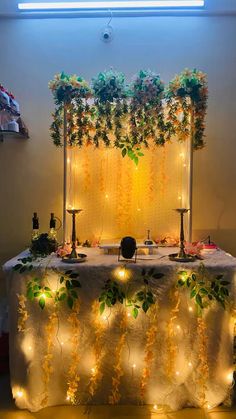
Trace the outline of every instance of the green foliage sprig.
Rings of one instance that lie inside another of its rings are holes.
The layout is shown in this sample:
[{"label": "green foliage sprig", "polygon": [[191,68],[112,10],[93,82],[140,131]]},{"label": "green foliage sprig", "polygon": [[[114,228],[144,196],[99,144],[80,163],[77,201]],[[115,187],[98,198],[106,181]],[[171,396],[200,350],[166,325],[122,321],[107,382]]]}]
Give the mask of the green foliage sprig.
[{"label": "green foliage sprig", "polygon": [[[53,303],[57,304],[61,302],[66,301],[68,307],[72,309],[75,301],[78,297],[77,289],[82,287],[79,280],[78,281],[79,273],[71,270],[66,271],[62,274],[54,270],[58,277],[60,287],[54,290],[47,285],[45,285],[47,278],[47,268],[42,277],[37,276],[32,274],[31,279],[27,283],[26,287],[27,289],[26,296],[30,301],[37,300],[40,307],[42,310],[46,304],[47,298],[53,299]],[[31,272],[34,268],[32,262],[37,259],[33,256],[28,256],[17,260],[20,262],[13,267],[13,271],[19,272],[21,274],[26,273],[26,271]]]},{"label": "green foliage sprig", "polygon": [[194,300],[197,306],[200,313],[204,309],[208,307],[212,301],[217,302],[225,309],[229,296],[229,292],[227,287],[230,283],[224,279],[224,275],[220,274],[215,277],[211,277],[205,267],[204,264],[200,264],[197,272],[179,271],[178,276],[177,287],[182,288],[188,289],[190,294],[190,298]]},{"label": "green foliage sprig", "polygon": [[126,307],[130,307],[132,316],[136,319],[141,309],[145,314],[155,302],[156,300],[155,296],[149,283],[150,279],[160,279],[165,275],[161,273],[156,273],[154,269],[152,268],[147,271],[144,269],[142,270],[141,277],[143,283],[143,287],[134,293],[131,286],[109,279],[106,281],[98,300],[99,300],[100,304],[100,314],[102,314],[106,307],[110,308],[118,303]]}]

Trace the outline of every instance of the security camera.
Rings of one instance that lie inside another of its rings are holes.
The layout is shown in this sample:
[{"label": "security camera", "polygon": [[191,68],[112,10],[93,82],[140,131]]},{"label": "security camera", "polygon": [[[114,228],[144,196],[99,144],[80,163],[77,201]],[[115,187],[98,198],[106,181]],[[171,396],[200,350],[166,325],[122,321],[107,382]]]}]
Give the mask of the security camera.
[{"label": "security camera", "polygon": [[111,41],[113,38],[113,29],[110,25],[106,25],[103,29],[102,27],[101,35],[101,39],[105,42],[111,42]]}]

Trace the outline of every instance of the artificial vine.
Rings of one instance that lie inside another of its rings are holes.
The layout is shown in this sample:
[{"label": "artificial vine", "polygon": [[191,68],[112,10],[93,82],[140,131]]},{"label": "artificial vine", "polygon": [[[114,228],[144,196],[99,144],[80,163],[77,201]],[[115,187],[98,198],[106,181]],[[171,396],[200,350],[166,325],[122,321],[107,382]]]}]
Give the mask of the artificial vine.
[{"label": "artificial vine", "polygon": [[146,269],[142,269],[141,276],[143,283],[143,287],[138,291],[134,293],[131,286],[130,287],[123,283],[123,284],[109,278],[105,283],[101,293],[99,297],[100,307],[100,314],[104,314],[103,313],[106,307],[110,308],[111,307],[120,304],[130,308],[132,316],[136,319],[141,309],[145,314],[155,302],[156,300],[155,296],[149,283],[150,279],[160,279],[165,275],[161,273],[156,273],[154,268],[152,268],[147,271]]},{"label": "artificial vine", "polygon": [[53,121],[50,128],[51,136],[55,145],[63,146],[63,125],[64,111],[67,121],[67,140],[68,146],[79,146],[92,144],[96,147],[103,143],[106,147],[114,147],[120,149],[123,157],[128,156],[137,165],[140,157],[144,155],[142,147],[148,147],[152,144],[159,146],[164,146],[166,142],[177,136],[179,141],[186,140],[192,131],[194,149],[201,149],[204,145],[204,139],[205,119],[207,107],[207,86],[206,75],[198,70],[185,70],[173,79],[166,88],[159,75],[149,70],[141,70],[131,83],[126,82],[124,74],[112,70],[101,72],[92,79],[91,86],[81,77],[67,75],[63,72],[55,76],[54,80],[49,82],[49,87],[53,94],[56,109],[52,115]]},{"label": "artificial vine", "polygon": [[190,130],[192,127],[193,143],[193,147],[195,150],[203,148],[205,144],[204,140],[205,120],[207,108],[208,91],[206,75],[202,72],[195,69],[191,71],[186,69],[174,78],[167,87],[165,97],[167,101],[169,132],[170,137],[176,135],[179,141],[184,141],[190,134]]},{"label": "artificial vine", "polygon": [[198,268],[197,272],[180,271],[178,273],[178,277],[177,288],[185,288],[189,290],[190,298],[194,300],[198,309],[198,313],[201,314],[203,310],[209,306],[211,302],[218,302],[225,310],[226,306],[227,301],[228,303],[229,292],[227,287],[230,283],[224,279],[224,275],[220,274],[213,277],[209,274],[205,267],[203,263],[201,263]]}]

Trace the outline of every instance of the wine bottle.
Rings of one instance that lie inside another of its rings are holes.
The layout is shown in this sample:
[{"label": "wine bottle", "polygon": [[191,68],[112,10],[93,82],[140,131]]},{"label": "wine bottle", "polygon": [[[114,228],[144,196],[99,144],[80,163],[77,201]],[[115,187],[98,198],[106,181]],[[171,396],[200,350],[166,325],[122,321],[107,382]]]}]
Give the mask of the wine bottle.
[{"label": "wine bottle", "polygon": [[37,212],[35,212],[34,211],[32,220],[33,226],[32,233],[31,237],[33,241],[34,240],[38,239],[39,235],[39,219],[37,215]]},{"label": "wine bottle", "polygon": [[50,239],[55,240],[57,239],[56,224],[56,218],[54,217],[54,213],[51,213],[51,216],[49,226],[49,237]]}]

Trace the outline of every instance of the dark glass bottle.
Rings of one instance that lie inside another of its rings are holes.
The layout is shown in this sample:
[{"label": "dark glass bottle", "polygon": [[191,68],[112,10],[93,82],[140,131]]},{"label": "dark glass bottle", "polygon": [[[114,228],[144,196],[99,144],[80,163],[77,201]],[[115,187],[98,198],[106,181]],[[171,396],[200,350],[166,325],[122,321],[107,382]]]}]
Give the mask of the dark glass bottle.
[{"label": "dark glass bottle", "polygon": [[32,223],[33,225],[32,234],[31,236],[32,240],[36,240],[39,236],[39,219],[37,215],[37,212],[34,212],[33,214]]}]

